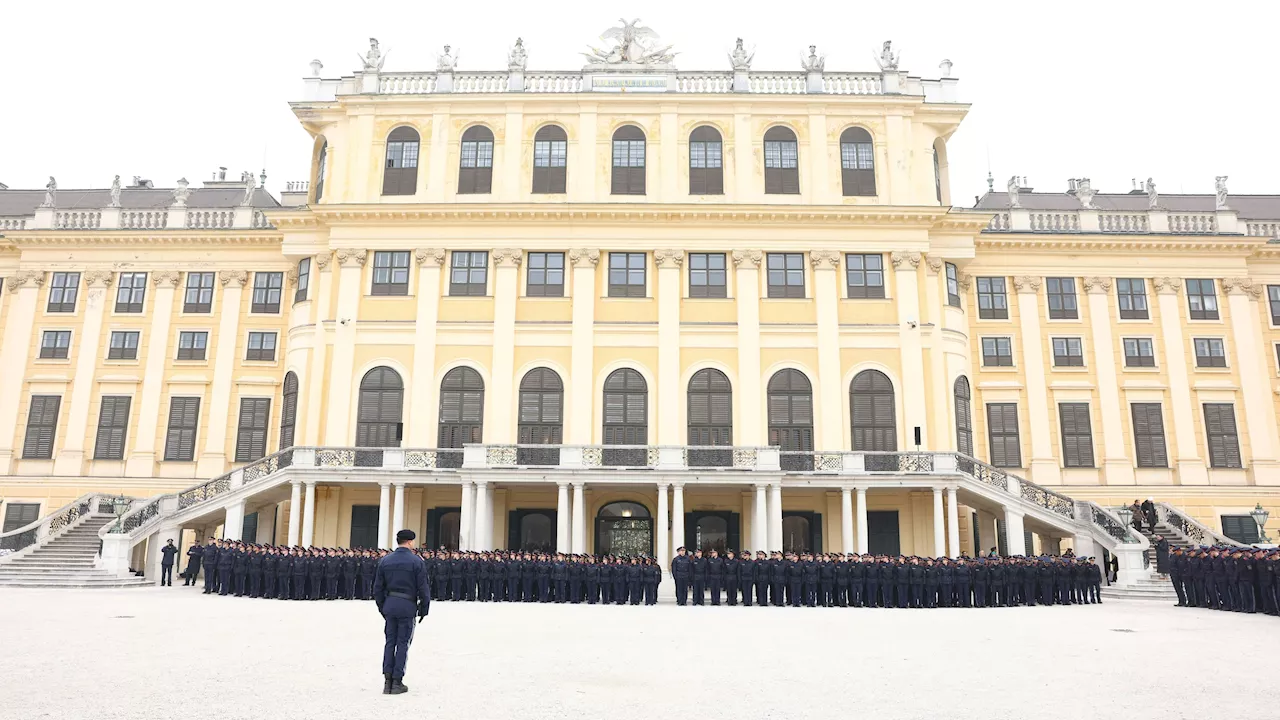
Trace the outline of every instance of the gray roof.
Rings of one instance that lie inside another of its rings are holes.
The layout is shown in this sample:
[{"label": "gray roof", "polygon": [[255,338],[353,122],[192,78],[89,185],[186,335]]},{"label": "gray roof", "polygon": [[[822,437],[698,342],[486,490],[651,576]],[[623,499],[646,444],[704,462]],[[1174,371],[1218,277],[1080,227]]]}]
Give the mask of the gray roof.
[{"label": "gray roof", "polygon": [[[1241,220],[1271,220],[1280,219],[1280,195],[1229,195],[1227,205]],[[1074,196],[1064,193],[1019,192],[1019,203],[1024,209],[1050,211],[1072,211],[1081,209],[1081,204]],[[1162,208],[1176,212],[1212,212],[1215,208],[1215,196],[1208,194],[1159,194],[1159,203]],[[1093,203],[1100,210],[1144,212],[1148,209],[1148,196],[1144,193],[1106,194],[1099,193],[1094,196]],[[1004,192],[988,192],[979,199],[976,209],[991,210],[1007,210],[1009,206],[1008,194]]]},{"label": "gray roof", "polygon": [[[220,187],[216,188],[191,188],[186,207],[193,209],[238,207],[244,195],[244,187]],[[121,208],[127,210],[151,210],[168,208],[173,202],[173,189],[155,188],[123,188],[121,192]],[[0,191],[0,216],[32,216],[45,198],[45,189],[29,190],[6,189]],[[58,210],[91,209],[95,210],[107,207],[110,203],[110,191],[106,189],[58,189],[56,197],[56,206]],[[280,203],[267,191],[259,186],[254,192],[252,207],[262,209],[281,207]]]}]

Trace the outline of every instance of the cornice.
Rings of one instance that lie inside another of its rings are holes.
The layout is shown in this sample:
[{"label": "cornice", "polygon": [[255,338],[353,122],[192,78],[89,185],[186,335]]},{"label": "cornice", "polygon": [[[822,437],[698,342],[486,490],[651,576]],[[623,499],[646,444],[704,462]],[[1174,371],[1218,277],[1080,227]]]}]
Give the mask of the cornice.
[{"label": "cornice", "polygon": [[1124,252],[1163,253],[1172,251],[1185,252],[1208,252],[1249,254],[1257,252],[1266,242],[1267,238],[1238,235],[1217,236],[1049,235],[1000,235],[982,234],[975,237],[975,248],[982,250],[1029,250],[1075,252]]},{"label": "cornice", "polygon": [[276,230],[248,230],[241,232],[212,233],[206,230],[167,232],[163,231],[83,231],[50,230],[46,231],[25,231],[8,235],[8,239],[16,249],[57,246],[100,247],[178,247],[235,246],[264,247],[279,246],[284,236]]}]

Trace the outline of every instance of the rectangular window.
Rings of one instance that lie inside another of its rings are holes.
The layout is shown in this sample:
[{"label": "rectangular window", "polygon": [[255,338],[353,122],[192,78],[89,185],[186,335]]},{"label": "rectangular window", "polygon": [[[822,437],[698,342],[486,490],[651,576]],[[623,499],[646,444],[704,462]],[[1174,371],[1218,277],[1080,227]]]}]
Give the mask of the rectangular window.
[{"label": "rectangular window", "polygon": [[1057,367],[1080,367],[1084,365],[1081,339],[1072,337],[1060,338],[1052,338],[1053,364]]},{"label": "rectangular window", "polygon": [[116,313],[142,313],[145,297],[147,273],[120,272],[115,309]]},{"label": "rectangular window", "polygon": [[201,399],[197,397],[172,397],[171,400],[164,456],[164,461],[193,461],[197,436]]},{"label": "rectangular window", "polygon": [[71,340],[71,331],[43,331],[41,346],[39,353],[39,359],[67,359],[69,355],[69,348]]},{"label": "rectangular window", "polygon": [[977,286],[979,313],[979,319],[1009,319],[1005,277],[979,277],[976,281]]},{"label": "rectangular window", "polygon": [[374,255],[373,276],[371,294],[375,296],[408,296],[408,286],[410,253],[406,251],[376,251]]},{"label": "rectangular window", "polygon": [[1078,319],[1078,309],[1074,278],[1059,278],[1051,277],[1046,279],[1047,299],[1050,319]]},{"label": "rectangular window", "polygon": [[727,298],[727,282],[726,255],[722,253],[690,253],[689,258],[689,298]]},{"label": "rectangular window", "polygon": [[1280,286],[1274,285],[1267,286],[1269,304],[1271,319],[1272,326],[1280,326]]},{"label": "rectangular window", "polygon": [[958,281],[958,270],[956,265],[951,263],[945,263],[947,288],[947,302],[949,306],[960,308],[961,304]]},{"label": "rectangular window", "polygon": [[1064,468],[1089,468],[1095,466],[1092,443],[1090,410],[1088,403],[1060,403],[1059,408],[1060,432],[1062,440]]},{"label": "rectangular window", "polygon": [[1251,545],[1261,541],[1257,523],[1249,513],[1241,515],[1221,515],[1222,534],[1231,539],[1244,544]]},{"label": "rectangular window", "polygon": [[210,313],[212,308],[212,301],[214,290],[214,282],[215,274],[211,272],[188,272],[186,278],[186,284],[184,296],[184,305],[183,312],[188,313]]},{"label": "rectangular window", "polygon": [[277,333],[273,332],[256,332],[249,332],[247,344],[246,361],[274,361],[276,353]]},{"label": "rectangular window", "polygon": [[1020,442],[1017,407],[1016,403],[991,403],[986,406],[989,436],[990,460],[993,466],[1007,468],[1021,468]]},{"label": "rectangular window", "polygon": [[74,313],[80,279],[80,272],[53,272],[52,276],[47,308],[47,312],[54,313]]},{"label": "rectangular window", "polygon": [[453,251],[451,257],[450,296],[485,296],[487,291],[488,252],[479,252]]},{"label": "rectangular window", "polygon": [[1132,403],[1131,414],[1138,467],[1155,467],[1162,468],[1168,466],[1161,405],[1157,403]]},{"label": "rectangular window", "polygon": [[1187,279],[1186,287],[1191,319],[1206,320],[1219,320],[1219,315],[1214,280],[1210,279]]},{"label": "rectangular window", "polygon": [[140,331],[114,331],[110,334],[108,356],[108,360],[137,360],[137,355],[140,335]]},{"label": "rectangular window", "polygon": [[177,360],[189,360],[202,361],[206,359],[208,333],[204,331],[180,331],[179,338]]},{"label": "rectangular window", "polygon": [[60,408],[61,396],[51,395],[32,395],[22,454],[23,459],[51,459]]},{"label": "rectangular window", "polygon": [[875,254],[846,254],[847,297],[852,298],[885,298],[883,263],[883,255]]},{"label": "rectangular window", "polygon": [[297,275],[297,285],[293,302],[296,303],[306,301],[308,297],[311,258],[304,258],[298,262]]},{"label": "rectangular window", "polygon": [[646,297],[646,277],[647,257],[645,253],[633,253],[609,252],[609,274],[608,297]]},{"label": "rectangular window", "polygon": [[1214,468],[1241,468],[1242,464],[1239,446],[1238,434],[1233,404],[1205,403],[1203,407],[1205,423],[1205,431],[1210,457],[1210,466]]},{"label": "rectangular window", "polygon": [[1140,278],[1118,278],[1116,282],[1120,319],[1130,319],[1145,320],[1149,319],[1149,312],[1145,287],[1145,280]]},{"label": "rectangular window", "polygon": [[645,162],[646,144],[644,139],[614,139],[612,143],[612,159],[611,194],[645,195],[646,177]]},{"label": "rectangular window", "polygon": [[251,309],[252,313],[276,313],[280,311],[283,282],[283,272],[255,272]]},{"label": "rectangular window", "polygon": [[1197,367],[1208,368],[1226,368],[1226,363],[1224,343],[1221,338],[1195,338],[1193,342]]},{"label": "rectangular window", "polygon": [[772,298],[805,298],[804,255],[801,253],[767,253],[767,278],[768,286],[767,297]]},{"label": "rectangular window", "polygon": [[530,297],[564,297],[565,261],[564,253],[552,252],[529,252],[527,258],[527,272],[526,295]]},{"label": "rectangular window", "polygon": [[94,460],[123,460],[132,399],[130,396],[102,396],[101,407],[94,451]]},{"label": "rectangular window", "polygon": [[1123,343],[1125,362],[1125,367],[1155,367],[1153,343],[1150,338],[1123,338]]},{"label": "rectangular window", "polygon": [[981,339],[982,345],[982,363],[984,367],[1013,367],[1013,362],[1010,337],[985,337]]},{"label": "rectangular window", "polygon": [[270,413],[270,398],[242,398],[240,403],[235,462],[250,462],[260,459],[266,455],[267,430]]}]

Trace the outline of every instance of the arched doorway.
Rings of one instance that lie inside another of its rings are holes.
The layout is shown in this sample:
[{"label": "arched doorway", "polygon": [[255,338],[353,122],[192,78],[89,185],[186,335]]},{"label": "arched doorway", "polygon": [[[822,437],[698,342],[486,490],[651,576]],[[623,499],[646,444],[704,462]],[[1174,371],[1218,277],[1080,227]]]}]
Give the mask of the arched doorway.
[{"label": "arched doorway", "polygon": [[428,510],[427,535],[426,549],[438,549],[443,548],[451,551],[459,549],[460,531],[460,508],[454,507],[441,507]]},{"label": "arched doorway", "polygon": [[685,545],[690,553],[700,548],[707,554],[712,548],[723,554],[728,549],[738,550],[740,546],[740,516],[736,513],[724,511],[694,511],[685,514]]},{"label": "arched doorway", "polygon": [[603,506],[597,514],[594,543],[595,555],[622,555],[626,556],[653,555],[653,520],[647,508],[639,503],[624,501],[618,501]]},{"label": "arched doorway", "polygon": [[555,552],[556,546],[557,512],[552,509],[520,509],[511,511],[509,517],[509,525],[508,548],[528,552]]}]

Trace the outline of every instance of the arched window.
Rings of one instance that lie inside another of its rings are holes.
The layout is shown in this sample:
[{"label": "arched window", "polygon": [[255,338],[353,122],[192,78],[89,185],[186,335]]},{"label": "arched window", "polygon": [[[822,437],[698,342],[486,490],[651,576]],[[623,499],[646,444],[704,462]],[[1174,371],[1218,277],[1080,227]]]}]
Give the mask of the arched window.
[{"label": "arched window", "polygon": [[803,515],[788,515],[782,520],[783,552],[792,552],[800,554],[813,552],[811,524],[809,518]]},{"label": "arched window", "polygon": [[873,144],[871,136],[865,129],[854,127],[845,130],[842,134],[840,140],[843,196],[876,196]]},{"label": "arched window", "polygon": [[356,443],[357,447],[399,447],[402,435],[402,413],[404,390],[402,379],[396,371],[381,365],[367,372],[360,382]]},{"label": "arched window", "polygon": [[854,377],[850,391],[852,438],[852,450],[867,452],[891,452],[897,449],[896,441],[895,402],[892,384],[885,374],[875,370],[864,370]]},{"label": "arched window", "polygon": [[462,134],[458,188],[458,194],[487,194],[491,192],[494,148],[494,136],[488,128],[483,126],[473,126]]},{"label": "arched window", "polygon": [[769,443],[785,451],[813,452],[813,409],[811,385],[807,377],[797,369],[783,369],[774,374],[768,385],[768,403]]},{"label": "arched window", "polygon": [[465,443],[480,443],[482,439],[484,392],[483,380],[475,370],[465,367],[457,367],[447,372],[441,383],[438,437],[437,448],[462,448]]},{"label": "arched window", "polygon": [[317,161],[315,181],[314,185],[315,189],[315,202],[319,203],[323,196],[325,179],[327,171],[327,140],[322,140]]},{"label": "arched window", "polygon": [[723,195],[722,139],[720,133],[714,127],[702,126],[693,130],[689,142],[689,195]]},{"label": "arched window", "polygon": [[459,548],[461,511],[449,511],[440,515],[437,521],[436,538],[436,550],[441,547],[455,552]]},{"label": "arched window", "polygon": [[644,195],[646,191],[645,178],[645,158],[646,148],[645,135],[641,129],[632,125],[627,125],[617,129],[613,135],[612,144],[612,167],[611,194]]},{"label": "arched window", "polygon": [[297,404],[299,385],[296,373],[291,371],[286,374],[283,384],[283,398],[280,428],[279,449],[283,450],[294,445]]},{"label": "arched window", "polygon": [[706,553],[715,550],[722,555],[728,550],[728,522],[726,518],[718,515],[707,515],[698,519],[695,525],[695,550],[699,549]]},{"label": "arched window", "polygon": [[798,153],[798,145],[795,134],[787,127],[777,126],[766,131],[764,138],[765,168],[765,194],[799,194]]},{"label": "arched window", "polygon": [[550,125],[542,128],[535,134],[532,180],[532,192],[536,194],[562,194],[566,192],[567,167],[567,136],[564,130],[558,126]]},{"label": "arched window", "polygon": [[[563,383],[557,373],[547,368],[536,368],[525,375],[520,384],[519,393],[518,444],[558,445],[563,442]],[[559,448],[550,449],[517,448],[517,465],[555,465],[559,463]]]},{"label": "arched window", "polygon": [[530,512],[522,515],[519,522],[518,549],[523,551],[542,552],[548,552],[554,549],[554,541],[555,528],[551,517],[547,514],[540,512]]},{"label": "arched window", "polygon": [[653,521],[647,508],[639,503],[620,501],[607,504],[599,510],[597,516],[594,548],[597,555],[617,555],[626,556],[653,555]]},{"label": "arched window", "polygon": [[390,133],[387,140],[382,195],[413,195],[416,191],[417,174],[419,151],[419,133],[411,127],[398,127]]},{"label": "arched window", "polygon": [[707,368],[696,372],[689,381],[688,392],[688,444],[698,446],[732,446],[732,393],[729,381],[722,371]]},{"label": "arched window", "polygon": [[973,456],[974,452],[971,413],[971,392],[969,382],[965,376],[959,376],[954,383],[954,394],[957,435],[957,451],[962,454]]},{"label": "arched window", "polygon": [[609,375],[604,384],[603,444],[608,445],[647,445],[647,385],[643,377],[635,369],[623,368],[615,371]]}]

